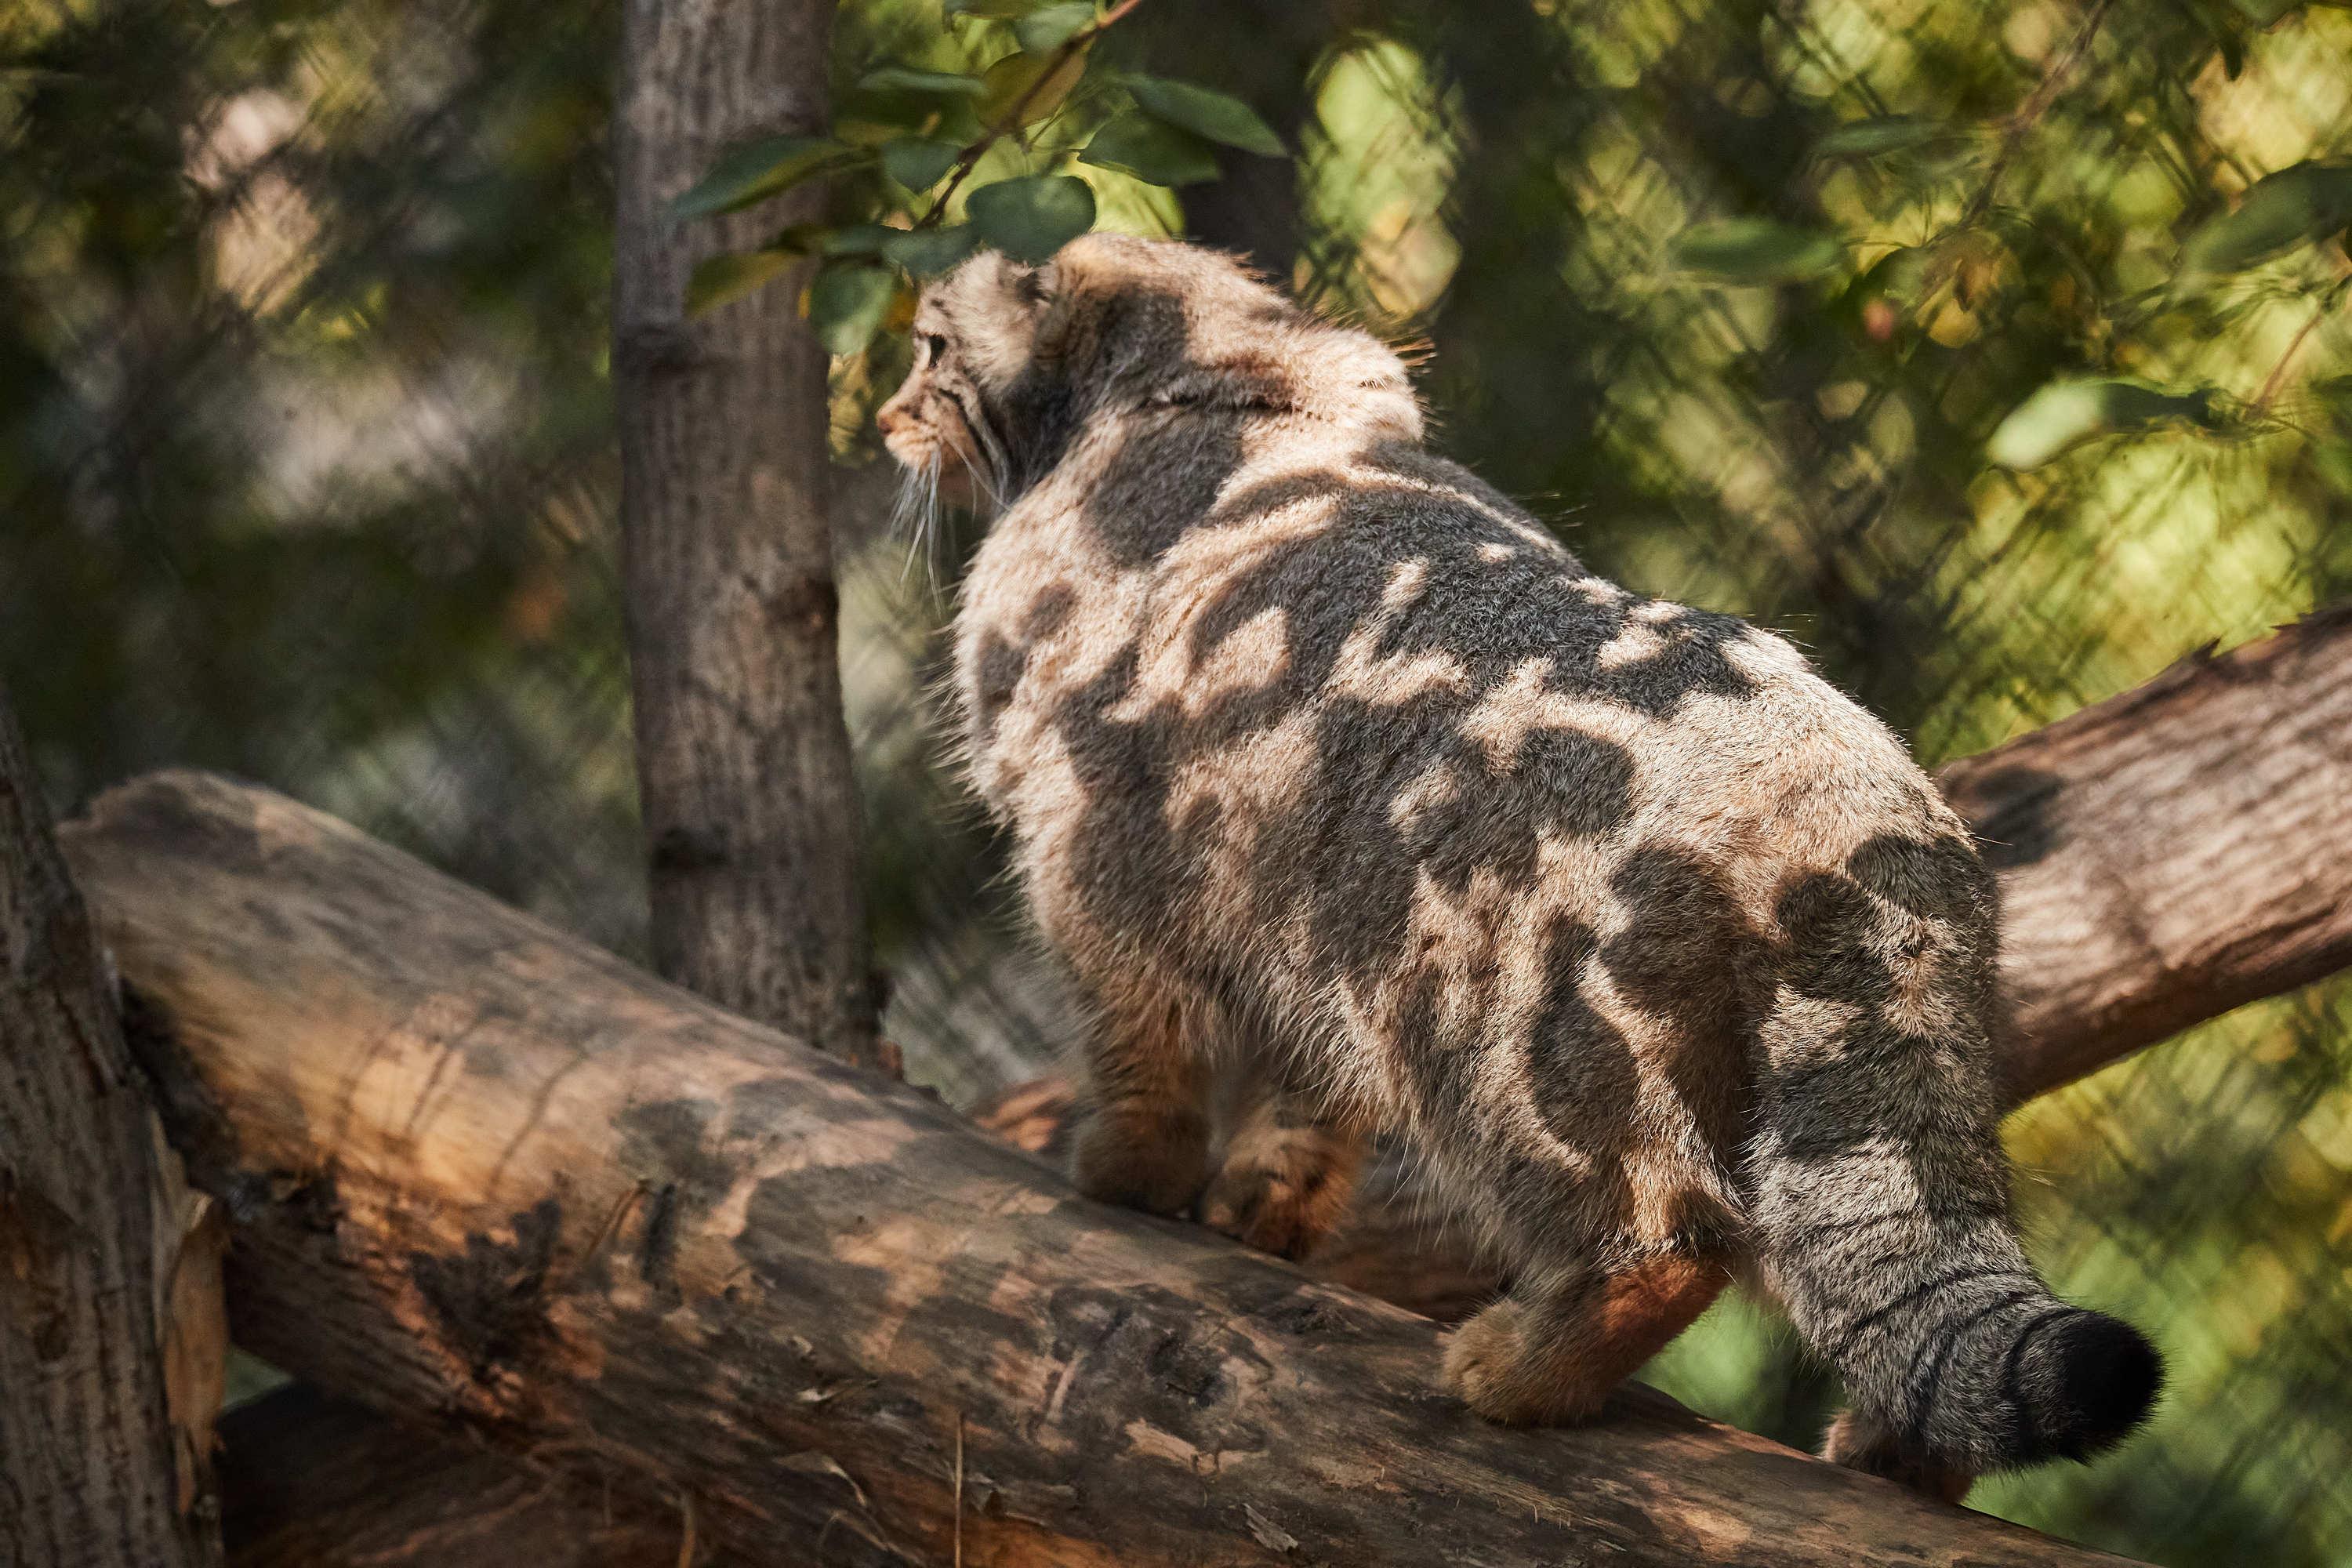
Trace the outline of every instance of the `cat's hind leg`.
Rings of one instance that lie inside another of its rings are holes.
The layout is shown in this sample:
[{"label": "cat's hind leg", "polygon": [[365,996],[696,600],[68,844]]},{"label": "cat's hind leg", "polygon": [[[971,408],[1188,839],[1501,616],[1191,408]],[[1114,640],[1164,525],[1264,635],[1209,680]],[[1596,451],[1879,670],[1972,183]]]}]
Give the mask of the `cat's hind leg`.
[{"label": "cat's hind leg", "polygon": [[1130,994],[1100,1010],[1084,1047],[1087,1086],[1070,1142],[1072,1181],[1089,1197],[1160,1214],[1178,1214],[1190,1209],[1206,1180],[1210,1144],[1211,1043],[1198,1011],[1173,995]]},{"label": "cat's hind leg", "polygon": [[1293,1258],[1303,1258],[1347,1213],[1365,1159],[1367,1140],[1363,1127],[1332,1110],[1324,1096],[1296,1082],[1290,1075],[1268,1066],[1254,1075],[1254,1091],[1227,1141],[1221,1165],[1202,1197],[1201,1221],[1261,1250]]}]

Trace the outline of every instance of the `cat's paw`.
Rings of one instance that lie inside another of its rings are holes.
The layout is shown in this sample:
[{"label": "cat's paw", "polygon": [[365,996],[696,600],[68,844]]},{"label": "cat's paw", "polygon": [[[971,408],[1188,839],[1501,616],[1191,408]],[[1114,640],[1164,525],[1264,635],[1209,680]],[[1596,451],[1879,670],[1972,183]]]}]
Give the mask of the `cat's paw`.
[{"label": "cat's paw", "polygon": [[1833,1463],[1890,1479],[1911,1489],[1957,1504],[1965,1497],[1976,1479],[1972,1472],[1930,1455],[1907,1453],[1886,1434],[1880,1424],[1853,1409],[1840,1411],[1825,1436],[1821,1457]]},{"label": "cat's paw", "polygon": [[1200,1202],[1201,1221],[1260,1250],[1294,1259],[1305,1257],[1346,1215],[1361,1155],[1358,1142],[1346,1135],[1320,1127],[1250,1127],[1236,1136]]},{"label": "cat's paw", "polygon": [[1488,1306],[1468,1320],[1449,1341],[1444,1354],[1444,1376],[1449,1386],[1482,1417],[1509,1425],[1535,1424],[1546,1418],[1528,1375],[1523,1310],[1515,1302],[1502,1300]]},{"label": "cat's paw", "polygon": [[1609,1379],[1594,1377],[1559,1345],[1545,1342],[1531,1331],[1537,1320],[1518,1303],[1506,1299],[1489,1305],[1466,1321],[1447,1345],[1444,1366],[1449,1386],[1482,1417],[1507,1426],[1570,1425],[1593,1418],[1605,1398]]}]

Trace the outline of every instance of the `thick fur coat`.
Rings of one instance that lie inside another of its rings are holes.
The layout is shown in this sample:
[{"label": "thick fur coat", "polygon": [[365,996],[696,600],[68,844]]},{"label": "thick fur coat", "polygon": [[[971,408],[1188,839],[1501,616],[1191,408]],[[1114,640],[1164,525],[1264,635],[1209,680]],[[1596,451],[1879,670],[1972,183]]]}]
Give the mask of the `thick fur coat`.
[{"label": "thick fur coat", "polygon": [[[2144,1416],[2159,1369],[2133,1329],[2053,1299],[2014,1236],[1994,1095],[1996,897],[1967,830],[1887,730],[1811,670],[1788,642],[1732,617],[1646,598],[1597,577],[1513,503],[1430,450],[1404,365],[1381,343],[1305,311],[1216,253],[1096,235],[1037,269],[984,253],[929,289],[917,313],[917,368],[881,416],[887,441],[910,468],[971,481],[1002,506],[964,584],[956,675],[975,786],[1009,829],[1035,923],[1084,986],[1096,1019],[1074,1175],[1095,1196],[1204,1217],[1264,1247],[1297,1254],[1340,1215],[1368,1135],[1402,1133],[1512,1268],[1513,1287],[1454,1336],[1446,1371],[1470,1405],[1503,1421],[1575,1420],[1693,1320],[1736,1273],[1758,1277],[1846,1381],[1853,1407],[1831,1435],[1833,1458],[1952,1493],[1976,1472],[2103,1447]],[[1218,1129],[1219,1079],[1255,1086]]]}]

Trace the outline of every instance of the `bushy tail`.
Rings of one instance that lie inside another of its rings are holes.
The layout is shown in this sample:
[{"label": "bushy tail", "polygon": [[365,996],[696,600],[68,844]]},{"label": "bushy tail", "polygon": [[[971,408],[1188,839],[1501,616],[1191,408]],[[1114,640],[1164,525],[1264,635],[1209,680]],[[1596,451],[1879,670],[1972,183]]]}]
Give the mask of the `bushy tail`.
[{"label": "bushy tail", "polygon": [[[2155,1348],[2129,1324],[2058,1301],[2029,1264],[2011,1225],[1988,1058],[1983,984],[1956,995],[1945,978],[1979,967],[1950,951],[1951,927],[1915,931],[1875,931],[1871,943],[1823,984],[1781,987],[1759,1066],[1760,1125],[1750,1164],[1762,1264],[1801,1335],[1840,1369],[1860,1420],[1907,1465],[1981,1472],[2098,1453],[2145,1420],[2162,1379]],[[1918,985],[1894,973],[1906,953],[1924,959]],[[1912,923],[1881,905],[1872,924]]]}]

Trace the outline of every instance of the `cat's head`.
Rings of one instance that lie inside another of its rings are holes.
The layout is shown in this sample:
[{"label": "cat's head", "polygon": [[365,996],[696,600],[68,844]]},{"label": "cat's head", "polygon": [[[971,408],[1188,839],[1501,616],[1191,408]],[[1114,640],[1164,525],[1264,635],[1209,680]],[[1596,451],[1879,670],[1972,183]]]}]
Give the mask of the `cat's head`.
[{"label": "cat's head", "polygon": [[1092,420],[1154,407],[1249,411],[1347,421],[1403,438],[1418,437],[1422,421],[1402,362],[1369,334],[1324,321],[1259,280],[1231,256],[1193,246],[1099,233],[1074,240],[1043,266],[1024,265],[991,251],[978,254],[925,289],[914,319],[915,362],[907,380],[877,416],[887,449],[912,471],[936,473],[948,498],[969,501],[972,489],[1009,500],[1052,468],[1074,436]]}]

